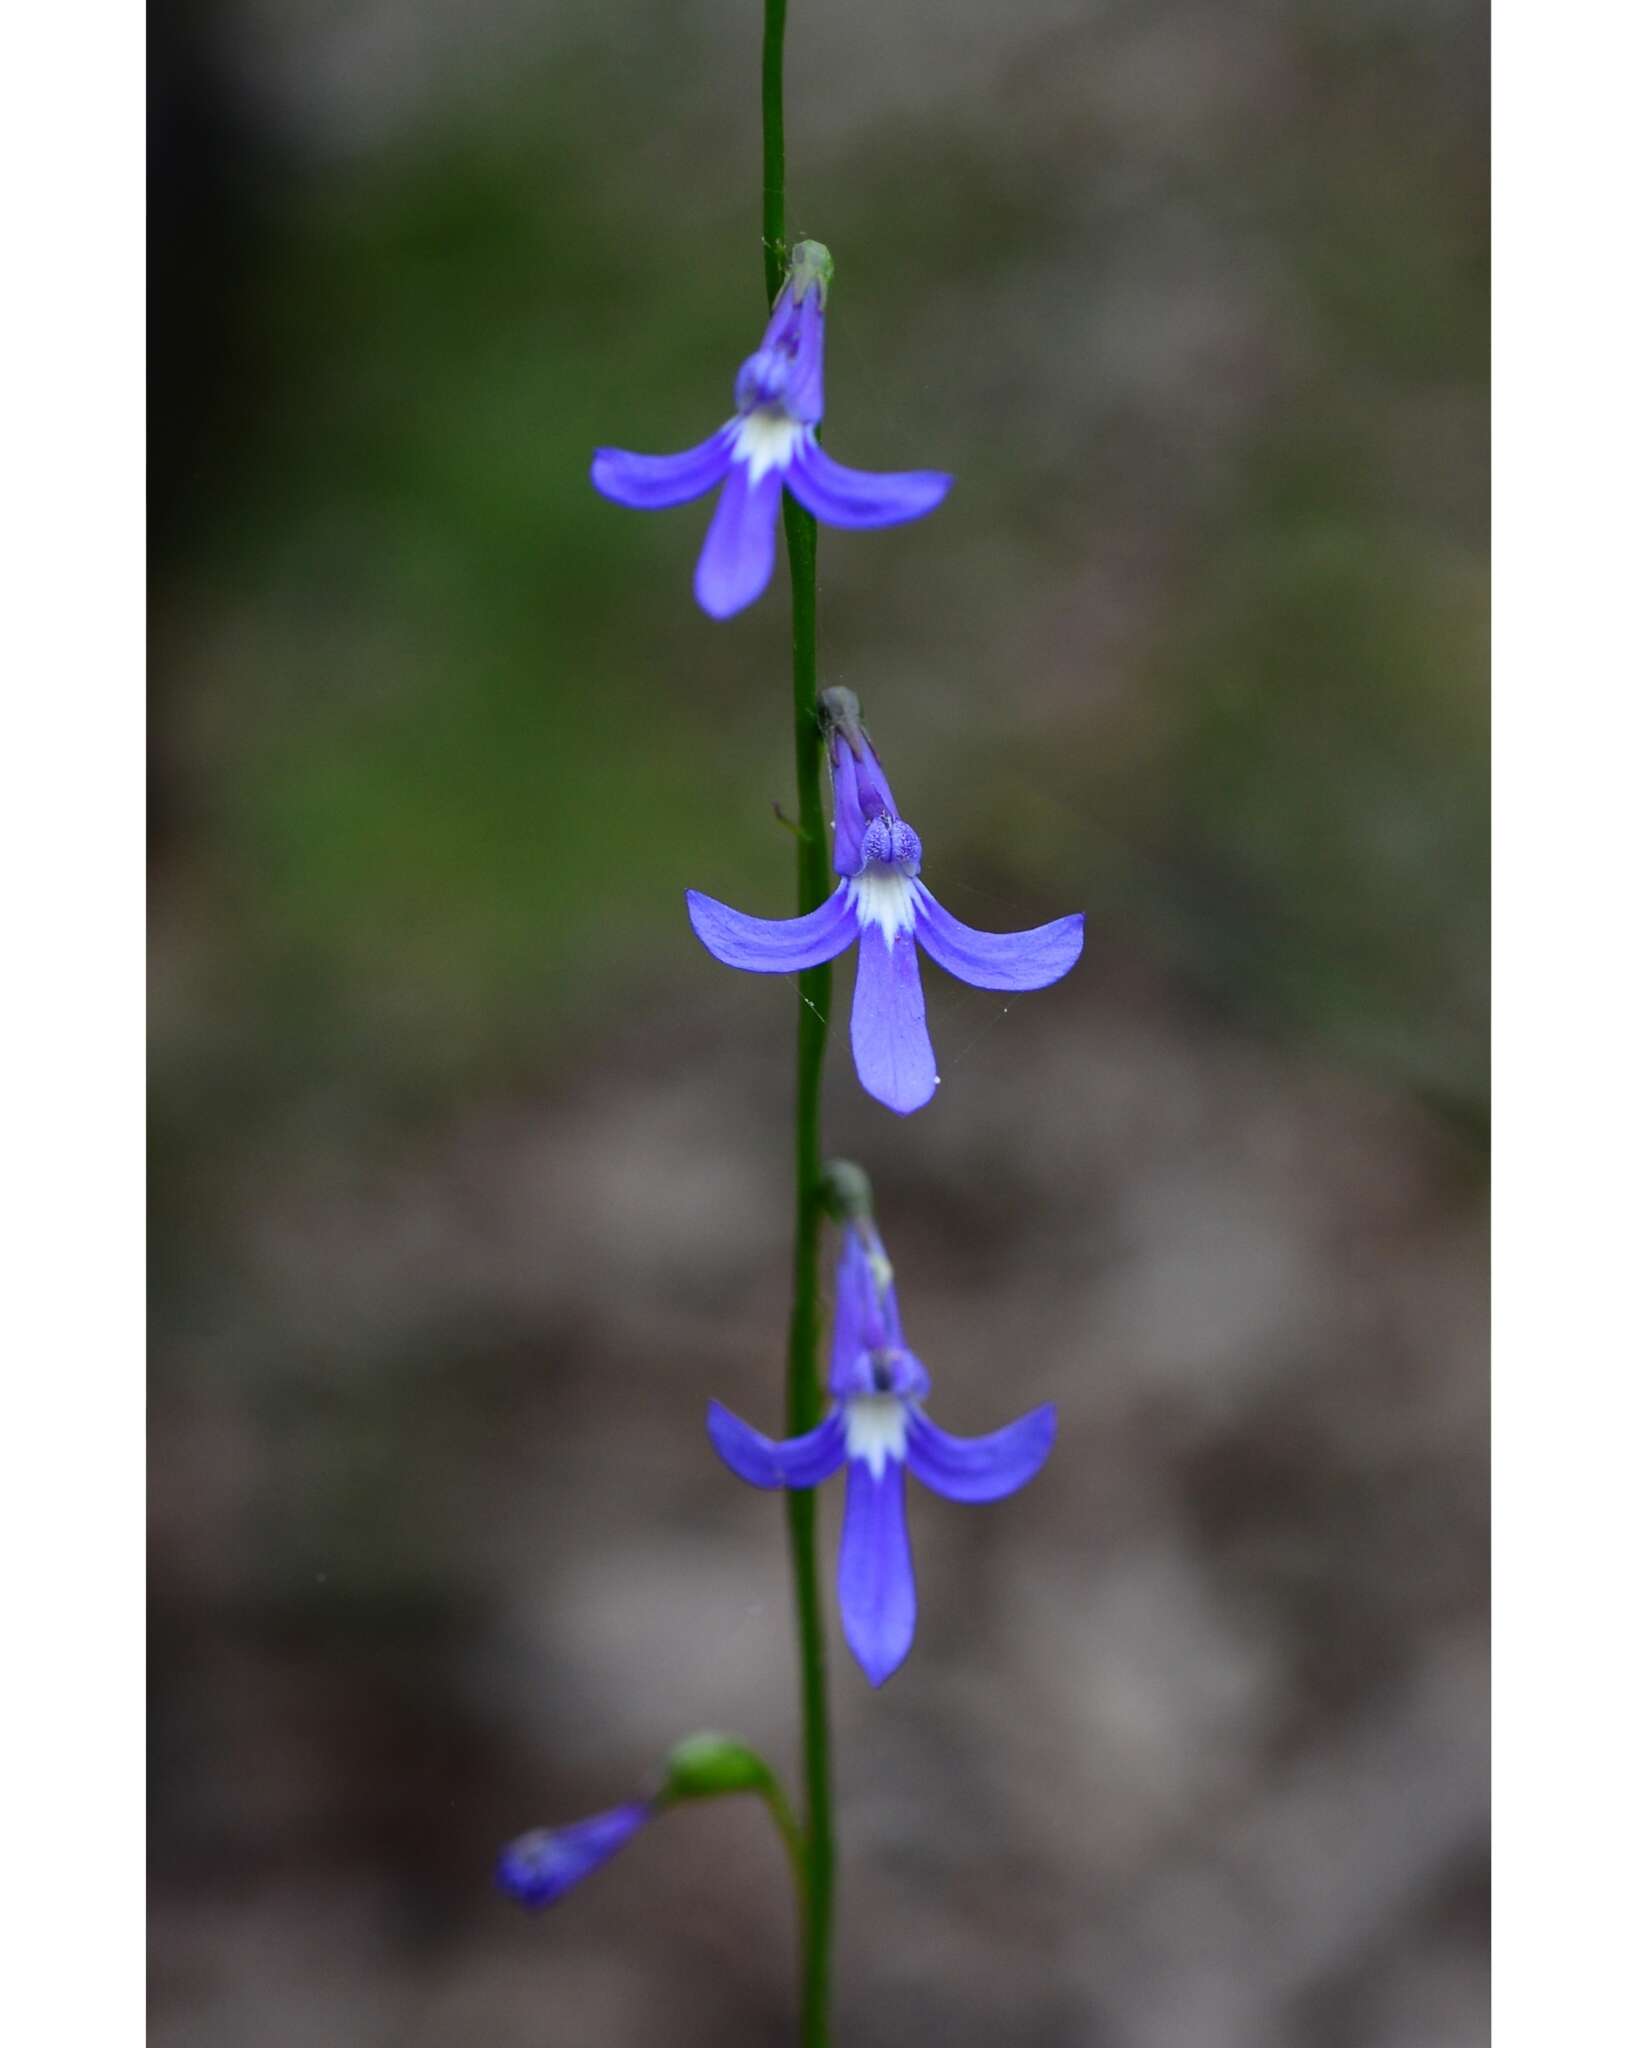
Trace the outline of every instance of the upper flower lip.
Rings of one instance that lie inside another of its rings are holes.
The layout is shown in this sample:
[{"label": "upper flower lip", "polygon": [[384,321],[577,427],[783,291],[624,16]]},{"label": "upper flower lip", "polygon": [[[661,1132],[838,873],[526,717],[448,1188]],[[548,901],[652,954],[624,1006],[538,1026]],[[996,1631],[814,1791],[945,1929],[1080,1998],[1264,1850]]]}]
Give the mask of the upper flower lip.
[{"label": "upper flower lip", "polygon": [[826,731],[834,797],[834,865],[839,875],[856,875],[866,863],[865,836],[874,821],[896,816],[897,808],[884,772],[860,717],[858,700],[850,690],[835,687],[821,694],[821,717]]},{"label": "upper flower lip", "polygon": [[821,296],[815,291],[797,299],[788,286],[776,302],[758,349],[742,364],[735,385],[735,403],[743,413],[758,405],[779,404],[795,419],[807,424],[818,424],[824,413],[823,360],[824,332]]}]

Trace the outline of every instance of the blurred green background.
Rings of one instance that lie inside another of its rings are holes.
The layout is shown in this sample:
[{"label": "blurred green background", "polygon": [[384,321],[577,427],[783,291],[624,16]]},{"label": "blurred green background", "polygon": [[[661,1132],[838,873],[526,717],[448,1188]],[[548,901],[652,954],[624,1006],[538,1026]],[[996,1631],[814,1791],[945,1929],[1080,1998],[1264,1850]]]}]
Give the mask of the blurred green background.
[{"label": "blurred green background", "polygon": [[[1470,0],[848,5],[791,10],[791,226],[834,249],[827,442],[844,462],[955,471],[951,500],[919,526],[821,541],[821,679],[856,689],[942,898],[967,921],[1006,928],[1085,908],[1087,957],[1061,989],[1012,1000],[927,977],[941,1095],[907,1125],[875,1109],[832,1053],[829,1133],[875,1172],[910,1329],[951,1428],[986,1429],[1040,1397],[1061,1402],[1062,1447],[1027,1498],[971,1516],[915,1503],[924,1624],[912,1662],[879,1699],[837,1670],[844,1842],[840,2039],[1180,2048],[1464,2048],[1484,2024],[1487,236],[1486,13]],[[724,627],[688,595],[705,506],[645,518],[602,503],[585,483],[591,447],[679,448],[716,426],[760,325],[755,7],[225,2],[155,11],[152,110],[154,2030],[168,2044],[786,2040],[789,1920],[755,1811],[680,1814],[546,1920],[525,1921],[488,1890],[498,1841],[626,1796],[676,1733],[714,1722],[789,1757],[794,1726],[778,1515],[717,1470],[700,1426],[708,1393],[777,1421],[793,992],[709,963],[680,914],[684,885],[775,915],[791,895],[786,585]]]}]

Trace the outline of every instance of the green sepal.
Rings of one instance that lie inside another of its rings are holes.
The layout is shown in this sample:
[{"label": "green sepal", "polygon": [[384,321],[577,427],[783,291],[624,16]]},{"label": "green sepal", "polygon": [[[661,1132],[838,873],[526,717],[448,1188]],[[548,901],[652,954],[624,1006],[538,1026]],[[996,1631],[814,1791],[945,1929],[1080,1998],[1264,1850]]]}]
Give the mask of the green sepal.
[{"label": "green sepal", "polygon": [[735,1736],[702,1730],[677,1743],[665,1761],[660,1799],[669,1802],[753,1792],[766,1795],[775,1782],[772,1770],[756,1752]]},{"label": "green sepal", "polygon": [[810,288],[817,288],[822,310],[826,304],[835,265],[827,246],[815,240],[805,239],[795,244],[789,253],[788,281],[793,300],[799,303]]},{"label": "green sepal", "polygon": [[827,1212],[837,1223],[868,1222],[873,1216],[873,1193],[868,1175],[854,1162],[842,1158],[827,1161],[821,1173],[821,1196]]}]

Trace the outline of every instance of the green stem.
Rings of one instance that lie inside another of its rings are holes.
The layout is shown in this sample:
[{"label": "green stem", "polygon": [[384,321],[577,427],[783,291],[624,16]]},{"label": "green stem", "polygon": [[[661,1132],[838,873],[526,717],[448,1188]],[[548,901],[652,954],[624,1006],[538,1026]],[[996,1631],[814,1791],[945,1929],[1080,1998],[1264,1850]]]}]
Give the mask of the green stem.
[{"label": "green stem", "polygon": [[785,265],[784,184],[783,65],[786,0],[764,0],[764,31],[762,57],[763,199],[763,251],[765,287],[770,308],[783,280]]},{"label": "green stem", "polygon": [[[813,1489],[792,1490],[786,1496],[800,1670],[806,1809],[801,2002],[803,2048],[823,2048],[828,2038],[829,1973],[834,1867],[825,1646],[816,1552],[816,1501]],[[822,1225],[820,1099],[831,982],[827,965],[799,975],[795,1137],[795,1226],[793,1292],[788,1339],[787,1426],[793,1436],[814,1428],[821,1418],[819,1252]],[[784,520],[792,586],[793,710],[798,811],[797,906],[800,915],[819,907],[829,892],[822,786],[824,745],[819,722],[816,638],[816,524],[787,493]],[[786,265],[783,64],[786,0],[765,0],[762,70],[764,274],[770,308],[784,279]]]},{"label": "green stem", "polygon": [[[821,2048],[827,2037],[829,1954],[834,1859],[825,1652],[816,1552],[816,1492],[792,1488],[786,1496],[800,1657],[807,1819],[807,1871],[802,2007],[804,2048]],[[824,1210],[821,1189],[820,1095],[831,985],[831,968],[825,966],[799,974],[795,1153],[796,1199],[793,1289],[788,1345],[787,1428],[792,1436],[809,1432],[821,1420],[822,1400],[819,1370],[819,1252]],[[821,782],[823,747],[818,725],[814,626],[816,532],[811,517],[786,497],[785,520],[793,589],[793,681],[800,836],[797,852],[799,912],[817,908],[828,892]]]},{"label": "green stem", "polygon": [[805,1899],[807,1887],[806,1846],[802,1828],[777,1779],[771,1776],[760,1794],[784,1845],[791,1866],[793,1881],[799,1904]]}]

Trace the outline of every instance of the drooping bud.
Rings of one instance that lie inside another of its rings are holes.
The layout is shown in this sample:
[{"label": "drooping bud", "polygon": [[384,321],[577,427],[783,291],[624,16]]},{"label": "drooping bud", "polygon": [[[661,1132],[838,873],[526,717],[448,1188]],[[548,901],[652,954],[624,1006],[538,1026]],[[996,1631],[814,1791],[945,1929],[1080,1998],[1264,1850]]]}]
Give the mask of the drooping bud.
[{"label": "drooping bud", "polygon": [[519,1903],[535,1909],[552,1904],[615,1853],[655,1814],[656,1802],[647,1800],[629,1803],[559,1829],[538,1828],[516,1838],[502,1852],[496,1871],[498,1885]]}]

